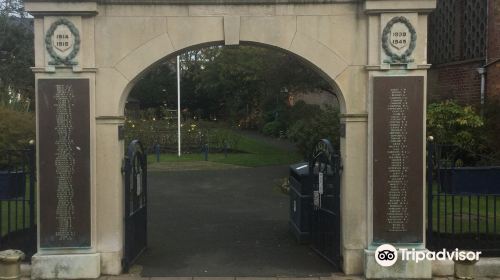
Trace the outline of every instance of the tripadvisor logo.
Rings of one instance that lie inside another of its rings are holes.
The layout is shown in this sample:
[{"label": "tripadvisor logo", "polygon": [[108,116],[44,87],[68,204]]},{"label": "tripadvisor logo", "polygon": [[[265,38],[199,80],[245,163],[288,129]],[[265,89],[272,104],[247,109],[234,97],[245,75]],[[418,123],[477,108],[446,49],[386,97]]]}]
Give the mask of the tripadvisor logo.
[{"label": "tripadvisor logo", "polygon": [[378,264],[384,267],[388,267],[394,265],[396,262],[398,257],[397,250],[395,247],[389,244],[383,244],[378,247],[375,252],[375,259]]},{"label": "tripadvisor logo", "polygon": [[413,261],[416,263],[426,260],[440,260],[463,261],[478,261],[482,252],[465,251],[461,251],[458,249],[451,251],[445,249],[438,251],[428,251],[403,248],[398,250],[393,246],[389,244],[383,244],[378,247],[375,252],[375,259],[378,264],[384,267],[390,267],[396,263],[399,255],[402,261]]}]

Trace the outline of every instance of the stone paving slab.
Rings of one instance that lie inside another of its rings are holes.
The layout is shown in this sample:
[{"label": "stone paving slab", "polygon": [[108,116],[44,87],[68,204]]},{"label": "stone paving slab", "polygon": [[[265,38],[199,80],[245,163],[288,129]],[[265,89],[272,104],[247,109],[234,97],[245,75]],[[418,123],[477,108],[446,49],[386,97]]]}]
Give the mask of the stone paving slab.
[{"label": "stone paving slab", "polygon": [[235,280],[235,277],[193,277],[193,280]]},{"label": "stone paving slab", "polygon": [[148,278],[151,280],[193,280],[193,277],[150,277],[152,278]]},{"label": "stone paving slab", "polygon": [[[300,277],[296,278],[290,277],[142,277],[135,275],[109,276],[104,276],[99,278],[99,280],[361,280],[365,277],[357,276],[348,276],[340,274],[335,274],[329,277]],[[436,277],[432,280],[454,280],[457,278],[451,277]],[[475,280],[500,280],[500,278],[475,278]],[[20,278],[23,280],[26,280],[30,278]]]},{"label": "stone paving slab", "polygon": [[335,273],[331,275],[333,276],[327,277],[320,277],[320,280],[355,280],[364,279],[364,277],[358,276],[347,276],[343,274],[339,273]]},{"label": "stone paving slab", "polygon": [[278,280],[319,280],[319,277],[277,277]]},{"label": "stone paving slab", "polygon": [[276,278],[274,277],[236,277],[236,280],[276,280]]}]

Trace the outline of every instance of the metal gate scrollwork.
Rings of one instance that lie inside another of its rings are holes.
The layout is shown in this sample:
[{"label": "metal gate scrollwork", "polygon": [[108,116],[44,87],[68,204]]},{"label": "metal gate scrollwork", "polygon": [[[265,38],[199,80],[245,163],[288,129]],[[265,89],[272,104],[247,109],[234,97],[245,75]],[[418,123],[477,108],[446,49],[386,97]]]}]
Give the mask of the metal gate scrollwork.
[{"label": "metal gate scrollwork", "polygon": [[309,164],[309,173],[311,177],[312,186],[313,208],[311,220],[311,232],[312,248],[320,255],[339,269],[341,266],[340,241],[340,174],[341,170],[340,155],[333,147],[329,140],[323,139],[317,144],[315,148]]},{"label": "metal gate scrollwork", "polygon": [[130,266],[147,247],[147,155],[142,145],[138,140],[134,140],[129,144],[124,161],[124,171],[125,215],[125,245],[123,263],[124,271],[127,271]]}]

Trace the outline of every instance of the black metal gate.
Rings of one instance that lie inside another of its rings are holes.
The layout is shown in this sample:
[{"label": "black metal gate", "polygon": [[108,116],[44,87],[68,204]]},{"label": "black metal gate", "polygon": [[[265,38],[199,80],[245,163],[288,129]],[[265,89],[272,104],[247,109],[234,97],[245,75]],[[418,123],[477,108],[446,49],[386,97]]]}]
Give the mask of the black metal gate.
[{"label": "black metal gate", "polygon": [[36,222],[36,164],[35,149],[32,144],[29,148],[24,149],[0,151],[0,250],[13,249],[21,250],[27,255],[28,259],[36,252],[37,237]]},{"label": "black metal gate", "polygon": [[341,170],[340,159],[340,154],[335,151],[331,143],[327,140],[323,138],[316,146],[309,164],[309,172],[313,186],[312,190],[313,204],[313,208],[311,220],[311,237],[313,249],[320,255],[339,269],[341,266],[340,241],[340,174]]},{"label": "black metal gate", "polygon": [[500,172],[500,168],[495,165],[494,159],[468,151],[463,148],[452,145],[439,145],[429,141],[427,147],[427,230],[426,247],[435,251],[446,249],[451,251],[457,248],[461,250],[482,251],[481,256],[500,257],[500,193],[498,177]]},{"label": "black metal gate", "polygon": [[134,140],[129,144],[124,163],[125,201],[125,243],[123,263],[124,270],[128,271],[129,267],[142,252],[146,249],[147,243],[147,155],[142,145],[138,140]]}]

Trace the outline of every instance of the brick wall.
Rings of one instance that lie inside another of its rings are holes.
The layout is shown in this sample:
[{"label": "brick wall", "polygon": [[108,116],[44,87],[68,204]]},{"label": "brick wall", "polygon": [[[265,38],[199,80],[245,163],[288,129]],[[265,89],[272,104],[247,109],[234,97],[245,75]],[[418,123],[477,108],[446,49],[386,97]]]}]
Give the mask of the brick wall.
[{"label": "brick wall", "polygon": [[488,15],[488,43],[487,48],[488,63],[492,63],[487,70],[487,98],[500,100],[500,62],[493,63],[500,58],[500,0],[489,0]]},{"label": "brick wall", "polygon": [[480,102],[480,94],[481,78],[476,69],[483,65],[484,61],[480,60],[481,61],[464,62],[438,66],[431,69],[428,73],[428,98],[429,102],[451,99],[455,100],[459,103],[465,105],[470,105],[479,106]]}]

